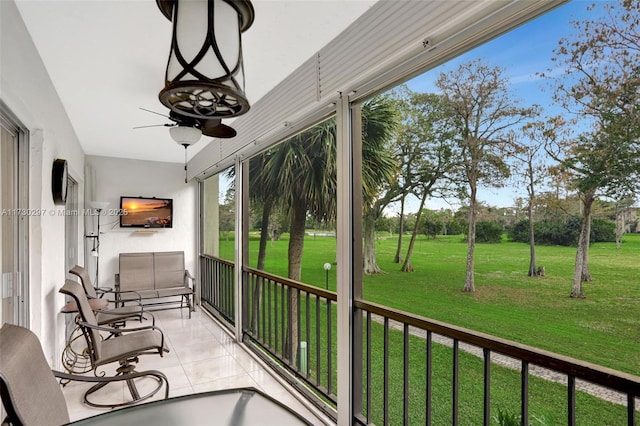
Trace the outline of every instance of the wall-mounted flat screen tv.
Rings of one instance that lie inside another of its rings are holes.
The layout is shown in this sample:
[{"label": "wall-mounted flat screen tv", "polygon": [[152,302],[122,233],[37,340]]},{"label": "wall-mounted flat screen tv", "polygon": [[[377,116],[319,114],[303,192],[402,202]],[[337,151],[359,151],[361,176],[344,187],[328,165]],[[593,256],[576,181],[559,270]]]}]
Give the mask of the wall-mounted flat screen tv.
[{"label": "wall-mounted flat screen tv", "polygon": [[120,227],[153,228],[172,228],[173,216],[173,199],[149,197],[136,197],[122,196],[120,199],[120,207],[121,211],[120,218]]}]

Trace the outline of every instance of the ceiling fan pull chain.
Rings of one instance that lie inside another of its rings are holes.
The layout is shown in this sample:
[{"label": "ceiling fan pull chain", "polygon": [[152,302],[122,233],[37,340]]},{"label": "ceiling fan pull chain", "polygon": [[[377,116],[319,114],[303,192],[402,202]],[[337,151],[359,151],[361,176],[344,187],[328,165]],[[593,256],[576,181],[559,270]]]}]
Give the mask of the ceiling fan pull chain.
[{"label": "ceiling fan pull chain", "polygon": [[187,151],[188,145],[185,144],[184,147],[184,152],[185,160],[184,164],[185,178],[185,184],[188,183],[187,166]]}]

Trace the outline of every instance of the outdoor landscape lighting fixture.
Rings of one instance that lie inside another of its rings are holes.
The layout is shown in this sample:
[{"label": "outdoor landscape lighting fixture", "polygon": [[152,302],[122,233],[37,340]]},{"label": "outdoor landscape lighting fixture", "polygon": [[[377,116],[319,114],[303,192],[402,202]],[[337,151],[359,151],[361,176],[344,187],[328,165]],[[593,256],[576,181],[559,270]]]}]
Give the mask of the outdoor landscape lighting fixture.
[{"label": "outdoor landscape lighting fixture", "polygon": [[331,269],[331,264],[329,263],[324,263],[323,267],[325,271],[326,279],[326,289],[328,290],[329,272]]},{"label": "outdoor landscape lighting fixture", "polygon": [[198,119],[229,118],[246,113],[250,107],[244,92],[244,73],[242,53],[241,34],[250,27],[254,19],[254,10],[250,0],[155,0],[161,11],[173,24],[171,48],[165,78],[165,87],[159,94],[160,102],[179,115]]}]

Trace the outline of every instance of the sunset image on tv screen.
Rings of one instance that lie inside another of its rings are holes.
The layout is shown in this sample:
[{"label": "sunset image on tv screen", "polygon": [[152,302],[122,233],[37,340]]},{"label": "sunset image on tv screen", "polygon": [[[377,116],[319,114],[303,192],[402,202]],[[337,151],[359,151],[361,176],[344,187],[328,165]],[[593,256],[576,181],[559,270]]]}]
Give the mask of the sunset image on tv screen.
[{"label": "sunset image on tv screen", "polygon": [[121,226],[154,227],[171,227],[172,221],[172,211],[171,200],[164,199],[122,198],[121,207],[123,211],[121,218]]}]

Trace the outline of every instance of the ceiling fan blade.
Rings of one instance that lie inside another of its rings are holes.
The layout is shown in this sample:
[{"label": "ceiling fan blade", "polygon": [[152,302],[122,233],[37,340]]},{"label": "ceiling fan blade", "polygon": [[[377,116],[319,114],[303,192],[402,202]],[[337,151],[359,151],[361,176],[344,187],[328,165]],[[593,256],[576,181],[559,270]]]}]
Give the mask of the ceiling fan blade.
[{"label": "ceiling fan blade", "polygon": [[178,125],[192,127],[199,127],[199,123],[197,119],[190,117],[185,116],[178,113],[172,110],[169,114],[169,118],[178,124]]},{"label": "ceiling fan blade", "polygon": [[152,127],[158,127],[162,126],[167,127],[181,126],[196,127],[201,129],[203,135],[211,137],[224,138],[230,138],[235,137],[237,133],[232,127],[222,124],[220,119],[200,119],[184,116],[174,111],[170,111],[168,116],[157,112],[140,107],[141,110],[165,117],[173,121],[175,123],[133,127],[134,129]]},{"label": "ceiling fan blade", "polygon": [[231,127],[221,123],[219,119],[212,119],[208,120],[202,120],[202,131],[203,135],[211,137],[224,138],[231,138],[236,136],[237,132]]},{"label": "ceiling fan blade", "polygon": [[134,129],[146,128],[155,127],[173,127],[177,124],[172,124],[166,123],[164,124],[149,125],[143,126],[138,126],[132,128]]},{"label": "ceiling fan blade", "polygon": [[169,119],[173,119],[170,116],[150,110],[145,108],[139,107],[139,109],[140,109],[147,112],[162,116]]}]

